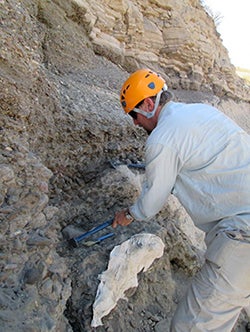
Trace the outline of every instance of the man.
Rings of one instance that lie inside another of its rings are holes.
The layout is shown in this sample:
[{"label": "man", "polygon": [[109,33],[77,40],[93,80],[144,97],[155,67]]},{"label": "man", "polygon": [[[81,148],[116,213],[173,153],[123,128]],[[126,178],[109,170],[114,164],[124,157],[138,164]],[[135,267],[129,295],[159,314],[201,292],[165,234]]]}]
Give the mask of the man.
[{"label": "man", "polygon": [[184,299],[178,306],[172,322],[171,332],[188,332],[208,331],[227,332],[231,331],[242,309],[250,305],[250,136],[242,129],[217,109],[209,105],[176,103],[172,101],[165,82],[160,76],[148,69],[141,69],[132,74],[126,81],[121,90],[121,103],[125,112],[133,117],[134,124],[143,127],[149,134],[145,147],[146,178],[142,192],[134,205],[123,211],[117,212],[112,227],[119,225],[127,226],[134,220],[143,221],[151,218],[162,208],[170,193],[175,195],[190,215],[195,225],[206,233],[207,252],[205,264],[193,280]]}]

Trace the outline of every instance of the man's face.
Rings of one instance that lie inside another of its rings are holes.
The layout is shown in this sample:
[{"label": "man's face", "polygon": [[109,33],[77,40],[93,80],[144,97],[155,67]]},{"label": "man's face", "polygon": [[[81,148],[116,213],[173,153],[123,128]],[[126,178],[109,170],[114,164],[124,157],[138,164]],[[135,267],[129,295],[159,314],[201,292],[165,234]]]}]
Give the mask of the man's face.
[{"label": "man's face", "polygon": [[[134,124],[137,126],[141,127],[146,130],[147,133],[150,134],[154,128],[155,128],[157,123],[156,116],[153,117],[148,119],[147,117],[142,114],[133,111],[128,114],[131,116],[132,116]],[[142,104],[138,108],[146,112],[150,112],[152,111],[154,107],[154,103],[150,98],[146,98]]]},{"label": "man's face", "polygon": [[133,121],[135,125],[141,127],[146,130],[147,133],[150,134],[154,128],[155,126],[152,125],[152,119],[147,119],[144,115],[137,113],[137,119],[133,118]]}]

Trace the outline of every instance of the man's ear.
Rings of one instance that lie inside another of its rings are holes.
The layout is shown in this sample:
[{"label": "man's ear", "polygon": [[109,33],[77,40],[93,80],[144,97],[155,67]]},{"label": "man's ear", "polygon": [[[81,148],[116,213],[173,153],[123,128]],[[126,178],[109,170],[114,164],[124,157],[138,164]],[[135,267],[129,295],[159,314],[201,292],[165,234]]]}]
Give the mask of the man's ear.
[{"label": "man's ear", "polygon": [[152,99],[148,97],[144,99],[144,103],[146,106],[146,111],[148,112],[152,112],[154,108],[154,103]]}]

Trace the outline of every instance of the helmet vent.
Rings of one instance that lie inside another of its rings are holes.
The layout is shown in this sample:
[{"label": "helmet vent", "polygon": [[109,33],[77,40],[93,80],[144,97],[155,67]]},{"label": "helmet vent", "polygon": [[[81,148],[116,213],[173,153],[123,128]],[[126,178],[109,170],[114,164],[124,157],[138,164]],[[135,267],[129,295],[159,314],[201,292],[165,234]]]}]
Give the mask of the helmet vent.
[{"label": "helmet vent", "polygon": [[151,71],[149,71],[145,76],[145,78],[147,78],[152,74],[154,73]]}]

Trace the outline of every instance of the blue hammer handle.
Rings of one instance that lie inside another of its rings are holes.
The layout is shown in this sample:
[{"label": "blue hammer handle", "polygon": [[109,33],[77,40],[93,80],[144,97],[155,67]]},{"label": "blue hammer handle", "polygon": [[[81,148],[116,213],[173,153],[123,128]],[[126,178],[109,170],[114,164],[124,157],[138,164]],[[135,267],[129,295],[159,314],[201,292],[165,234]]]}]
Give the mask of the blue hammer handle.
[{"label": "blue hammer handle", "polygon": [[89,236],[96,233],[101,230],[113,224],[113,219],[111,219],[98,226],[89,231],[88,231],[77,237],[70,239],[70,245],[71,243],[74,247],[78,247],[79,242],[80,242]]},{"label": "blue hammer handle", "polygon": [[102,236],[97,239],[96,242],[98,243],[104,240],[113,236],[114,236],[114,233],[109,233],[107,234]]}]

